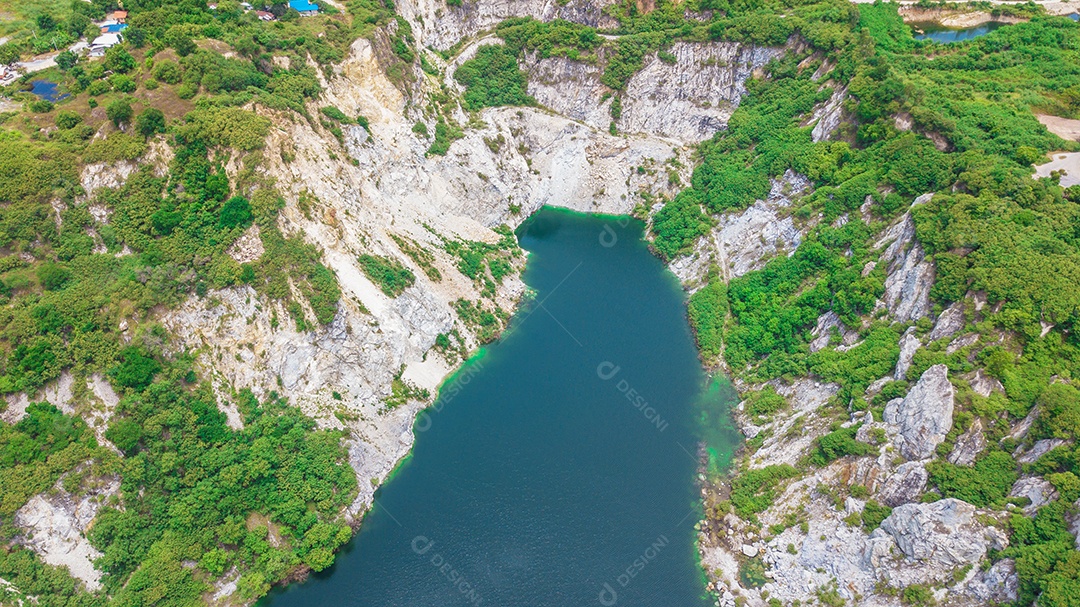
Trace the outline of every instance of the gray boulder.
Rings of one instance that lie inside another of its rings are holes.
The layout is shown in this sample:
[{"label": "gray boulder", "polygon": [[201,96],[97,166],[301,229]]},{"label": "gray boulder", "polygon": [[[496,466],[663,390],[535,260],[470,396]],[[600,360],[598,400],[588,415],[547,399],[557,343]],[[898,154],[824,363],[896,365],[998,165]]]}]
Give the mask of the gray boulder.
[{"label": "gray boulder", "polygon": [[918,500],[924,491],[928,480],[928,474],[922,462],[907,462],[900,465],[895,472],[886,479],[878,494],[878,500],[887,506],[895,507]]},{"label": "gray boulder", "polygon": [[975,459],[987,446],[987,442],[983,430],[982,420],[977,418],[971,425],[957,440],[954,448],[947,459],[950,463],[957,465],[969,465],[973,463]]},{"label": "gray boulder", "polygon": [[887,430],[903,456],[910,460],[924,459],[932,456],[951,428],[954,403],[954,389],[948,378],[948,369],[941,363],[926,370],[904,399],[894,399],[887,404],[884,413],[884,420],[887,425]]},{"label": "gray boulder", "polygon": [[915,335],[915,328],[910,326],[901,337],[899,342],[900,352],[894,375],[894,380],[904,380],[911,365],[915,353],[922,345],[920,341]]},{"label": "gray boulder", "polygon": [[979,572],[966,587],[964,593],[979,601],[979,605],[1013,603],[1018,597],[1019,580],[1015,570],[1014,560],[1010,559],[1002,559],[985,571]]},{"label": "gray boulder", "polygon": [[931,561],[941,565],[958,567],[979,562],[990,548],[1003,549],[1009,543],[1005,534],[993,527],[984,526],[975,519],[975,506],[950,497],[933,503],[905,504],[894,509],[891,515],[884,520],[873,535],[889,534],[906,557],[920,561]]},{"label": "gray boulder", "polygon": [[927,315],[931,309],[929,293],[934,282],[935,270],[933,262],[927,258],[923,249],[915,237],[915,224],[908,213],[902,219],[887,230],[880,243],[892,241],[882,254],[881,260],[888,264],[883,300],[887,309],[894,318],[901,322],[915,321]]},{"label": "gray boulder", "polygon": [[928,343],[947,337],[951,336],[963,329],[965,325],[964,310],[964,305],[960,302],[956,302],[951,305],[942,312],[937,319],[934,326],[927,337]]}]

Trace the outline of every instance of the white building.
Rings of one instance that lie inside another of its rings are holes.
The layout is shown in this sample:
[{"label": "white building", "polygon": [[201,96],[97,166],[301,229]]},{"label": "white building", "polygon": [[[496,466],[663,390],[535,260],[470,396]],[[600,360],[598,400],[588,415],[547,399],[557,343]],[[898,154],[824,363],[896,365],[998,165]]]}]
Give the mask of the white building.
[{"label": "white building", "polygon": [[117,33],[107,33],[99,36],[91,42],[89,54],[92,57],[97,57],[104,56],[106,50],[111,47],[117,45],[123,41],[121,34]]}]

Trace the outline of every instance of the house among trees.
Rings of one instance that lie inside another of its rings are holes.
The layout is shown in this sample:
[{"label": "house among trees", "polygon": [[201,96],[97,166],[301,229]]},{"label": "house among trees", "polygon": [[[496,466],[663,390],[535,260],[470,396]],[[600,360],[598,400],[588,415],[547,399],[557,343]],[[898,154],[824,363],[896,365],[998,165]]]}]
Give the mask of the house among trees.
[{"label": "house among trees", "polygon": [[261,10],[256,10],[255,13],[258,18],[262,21],[267,21],[267,22],[275,20],[275,16],[271,13],[267,11]]},{"label": "house among trees", "polygon": [[93,40],[90,45],[89,54],[92,57],[99,57],[104,56],[107,49],[122,42],[123,39],[120,33],[105,33]]},{"label": "house among trees", "polygon": [[319,10],[319,6],[307,0],[289,0],[289,7],[299,12],[301,16],[313,16],[318,14]]},{"label": "house among trees", "polygon": [[115,10],[109,15],[109,19],[114,21],[118,23],[125,23],[128,14],[126,10]]}]

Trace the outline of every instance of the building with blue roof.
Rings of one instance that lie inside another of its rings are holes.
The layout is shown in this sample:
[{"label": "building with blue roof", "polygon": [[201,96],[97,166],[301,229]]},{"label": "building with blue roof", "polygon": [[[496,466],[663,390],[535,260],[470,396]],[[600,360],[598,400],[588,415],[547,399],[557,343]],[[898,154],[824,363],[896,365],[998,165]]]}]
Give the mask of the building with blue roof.
[{"label": "building with blue roof", "polygon": [[318,14],[319,10],[319,6],[307,0],[289,0],[289,7],[299,12],[303,16],[310,16]]}]

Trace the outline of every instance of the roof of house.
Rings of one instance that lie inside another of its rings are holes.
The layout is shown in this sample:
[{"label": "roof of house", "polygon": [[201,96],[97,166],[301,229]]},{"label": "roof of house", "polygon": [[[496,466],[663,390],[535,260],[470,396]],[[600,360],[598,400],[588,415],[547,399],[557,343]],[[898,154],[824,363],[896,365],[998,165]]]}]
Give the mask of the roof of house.
[{"label": "roof of house", "polygon": [[91,44],[93,46],[112,46],[120,43],[122,39],[118,33],[106,33],[94,39]]},{"label": "roof of house", "polygon": [[128,14],[127,11],[123,10],[117,10],[112,12],[112,18],[117,19],[126,18]]},{"label": "roof of house", "polygon": [[120,24],[109,24],[102,27],[102,33],[118,33],[127,28],[127,24]]},{"label": "roof of house", "polygon": [[253,11],[259,19],[268,18],[274,18],[273,14],[269,12],[260,10]]},{"label": "roof of house", "polygon": [[299,12],[307,12],[318,11],[319,9],[318,5],[313,3],[308,0],[290,0],[289,3],[290,8],[297,10]]}]

